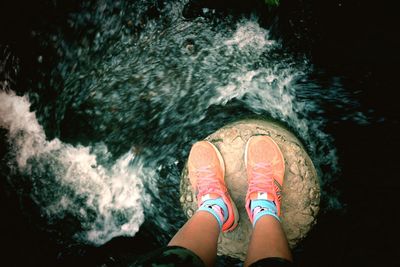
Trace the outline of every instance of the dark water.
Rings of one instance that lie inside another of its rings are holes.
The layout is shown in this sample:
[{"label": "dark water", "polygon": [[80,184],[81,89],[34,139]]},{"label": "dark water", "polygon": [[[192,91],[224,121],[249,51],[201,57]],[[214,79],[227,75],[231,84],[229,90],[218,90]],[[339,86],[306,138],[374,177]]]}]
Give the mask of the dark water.
[{"label": "dark water", "polygon": [[[256,2],[252,4],[203,1],[101,1],[86,3],[61,1],[44,4],[5,4],[1,11],[8,10],[2,37],[1,62],[0,125],[2,129],[2,202],[8,218],[2,222],[7,232],[4,241],[8,246],[6,259],[15,265],[54,266],[118,264],[165,244],[185,221],[179,206],[179,176],[191,144],[229,122],[244,118],[271,118],[287,126],[303,141],[318,170],[323,190],[322,211],[317,225],[306,240],[293,252],[300,266],[349,266],[353,264],[376,265],[382,261],[391,264],[395,261],[388,256],[396,250],[390,242],[398,217],[392,208],[398,187],[395,150],[398,144],[398,114],[392,93],[398,60],[393,42],[389,9],[373,9],[361,2],[351,3],[329,1],[323,4],[311,2],[283,2],[279,10],[271,10]],[[240,264],[230,258],[219,258],[219,265]],[[386,20],[369,20],[368,14],[386,14]]]}]

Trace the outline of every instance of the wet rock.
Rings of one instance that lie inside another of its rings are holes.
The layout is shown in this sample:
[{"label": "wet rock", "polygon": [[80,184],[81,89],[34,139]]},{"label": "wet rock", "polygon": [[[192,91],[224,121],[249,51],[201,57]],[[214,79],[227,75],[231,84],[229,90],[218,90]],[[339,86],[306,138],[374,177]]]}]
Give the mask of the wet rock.
[{"label": "wet rock", "polygon": [[[285,177],[283,186],[282,217],[282,224],[290,245],[292,249],[304,238],[315,223],[319,208],[320,194],[319,180],[312,162],[301,143],[294,135],[278,124],[261,120],[243,120],[225,126],[206,138],[218,148],[224,158],[226,174],[225,178],[228,189],[239,210],[240,218],[239,225],[233,232],[221,234],[218,244],[218,255],[226,255],[244,260],[252,229],[244,207],[244,203],[247,187],[247,181],[244,163],[244,150],[247,140],[254,135],[267,135],[273,138],[279,146],[285,158]],[[189,219],[197,208],[197,201],[189,181],[186,166],[182,173],[180,188],[181,196],[180,200],[184,211]]]}]

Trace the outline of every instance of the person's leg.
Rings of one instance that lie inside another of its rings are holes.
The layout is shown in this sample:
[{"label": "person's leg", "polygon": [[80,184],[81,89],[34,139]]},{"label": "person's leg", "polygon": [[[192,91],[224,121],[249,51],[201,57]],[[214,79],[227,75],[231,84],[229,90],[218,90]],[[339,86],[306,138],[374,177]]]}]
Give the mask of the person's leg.
[{"label": "person's leg", "polygon": [[206,141],[201,141],[194,144],[190,152],[188,162],[189,179],[197,195],[197,201],[199,204],[199,209],[193,216],[178,232],[171,240],[168,246],[180,246],[188,249],[192,251],[202,259],[207,266],[212,266],[216,257],[218,236],[221,230],[224,232],[231,231],[237,226],[239,217],[235,205],[230,197],[224,182],[224,164],[222,156],[215,146]]},{"label": "person's leg", "polygon": [[284,177],[285,167],[284,159],[279,147],[270,137],[264,136],[253,136],[247,143],[245,153],[245,162],[249,185],[246,197],[246,208],[249,218],[253,225],[253,231],[248,250],[247,256],[245,262],[245,267],[263,258],[276,257],[286,259],[291,261],[292,258],[285,234],[281,226],[280,221],[281,191]]},{"label": "person's leg", "polygon": [[179,246],[184,247],[192,251],[202,259],[206,266],[212,266],[215,261],[217,249],[217,242],[220,231],[218,223],[214,216],[208,212],[202,211],[200,212],[196,212],[192,217],[176,234],[169,243],[168,246]]},{"label": "person's leg", "polygon": [[273,257],[277,257],[285,259],[292,261],[291,253],[284,233],[280,223],[277,219],[272,216],[262,216],[255,225],[249,245],[247,255],[244,266],[247,266],[261,259],[266,258]]}]

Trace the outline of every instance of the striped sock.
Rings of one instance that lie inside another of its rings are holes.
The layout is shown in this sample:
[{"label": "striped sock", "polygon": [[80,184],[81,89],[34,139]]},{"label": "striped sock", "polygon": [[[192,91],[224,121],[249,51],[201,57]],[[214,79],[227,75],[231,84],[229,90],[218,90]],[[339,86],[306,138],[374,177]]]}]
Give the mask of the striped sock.
[{"label": "striped sock", "polygon": [[221,197],[220,198],[212,199],[208,199],[203,202],[202,203],[199,208],[198,211],[205,211],[209,212],[216,218],[219,225],[220,229],[222,229],[223,223],[227,220],[228,216],[228,209],[225,203]]},{"label": "striped sock", "polygon": [[272,201],[264,199],[256,199],[251,201],[250,205],[252,213],[253,219],[253,227],[254,227],[259,218],[260,218],[265,215],[269,215],[274,217],[279,221],[281,220],[277,214],[277,209],[275,203]]}]

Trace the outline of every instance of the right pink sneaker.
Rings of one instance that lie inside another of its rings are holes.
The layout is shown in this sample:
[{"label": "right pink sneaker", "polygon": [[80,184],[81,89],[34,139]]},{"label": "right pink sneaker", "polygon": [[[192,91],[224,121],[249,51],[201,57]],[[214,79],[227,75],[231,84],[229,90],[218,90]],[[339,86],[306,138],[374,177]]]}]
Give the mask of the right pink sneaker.
[{"label": "right pink sneaker", "polygon": [[277,208],[277,215],[280,216],[281,198],[281,193],[285,170],[285,165],[284,158],[277,144],[273,140],[273,139],[267,136],[253,136],[247,141],[245,152],[245,164],[247,172],[248,184],[248,189],[246,197],[246,209],[251,222],[253,222],[250,206],[251,201],[255,199],[266,199],[274,202]]}]

